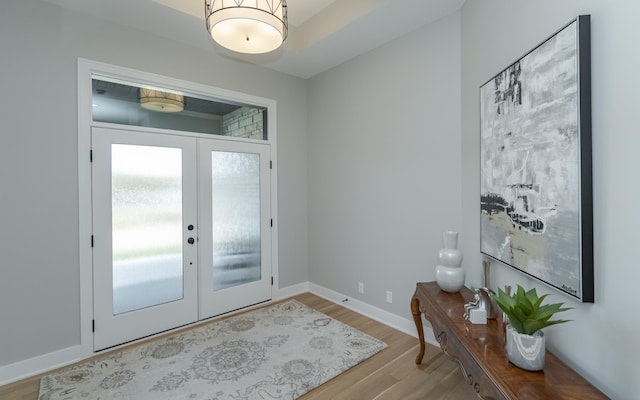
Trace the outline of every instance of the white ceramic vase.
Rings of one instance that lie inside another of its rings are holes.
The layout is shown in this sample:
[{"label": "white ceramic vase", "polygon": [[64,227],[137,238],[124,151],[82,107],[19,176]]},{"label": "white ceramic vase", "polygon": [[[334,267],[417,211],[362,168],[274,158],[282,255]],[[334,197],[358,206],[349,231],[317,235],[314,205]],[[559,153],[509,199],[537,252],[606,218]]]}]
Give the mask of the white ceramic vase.
[{"label": "white ceramic vase", "polygon": [[518,333],[511,325],[507,325],[506,346],[509,361],[518,367],[525,370],[532,371],[539,371],[544,368],[545,360],[545,337],[543,332],[539,330],[531,335]]},{"label": "white ceramic vase", "polygon": [[465,278],[465,272],[461,265],[463,257],[461,251],[457,249],[458,233],[450,231],[443,233],[443,248],[439,251],[438,264],[435,271],[436,281],[438,285],[442,290],[453,293],[457,292],[464,286]]}]

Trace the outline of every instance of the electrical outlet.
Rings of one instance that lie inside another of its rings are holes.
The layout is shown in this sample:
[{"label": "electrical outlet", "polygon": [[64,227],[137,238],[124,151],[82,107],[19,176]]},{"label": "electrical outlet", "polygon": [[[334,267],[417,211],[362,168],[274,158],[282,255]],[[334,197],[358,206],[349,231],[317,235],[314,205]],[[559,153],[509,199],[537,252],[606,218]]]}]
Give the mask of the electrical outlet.
[{"label": "electrical outlet", "polygon": [[360,294],[364,294],[364,283],[360,282],[358,282],[358,291]]},{"label": "electrical outlet", "polygon": [[386,300],[388,303],[392,303],[392,293],[391,291],[387,291],[386,294]]}]

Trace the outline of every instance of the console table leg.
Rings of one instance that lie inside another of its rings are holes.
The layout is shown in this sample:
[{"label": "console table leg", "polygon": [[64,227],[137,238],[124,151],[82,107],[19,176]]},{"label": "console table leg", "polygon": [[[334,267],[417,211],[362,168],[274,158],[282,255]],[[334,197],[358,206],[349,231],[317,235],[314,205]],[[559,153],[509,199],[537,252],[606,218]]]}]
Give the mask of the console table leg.
[{"label": "console table leg", "polygon": [[419,301],[417,297],[413,297],[411,303],[411,309],[416,327],[418,335],[420,346],[420,350],[418,355],[415,361],[416,364],[421,364],[424,356],[425,350],[425,343],[423,327],[421,313],[419,309]]}]

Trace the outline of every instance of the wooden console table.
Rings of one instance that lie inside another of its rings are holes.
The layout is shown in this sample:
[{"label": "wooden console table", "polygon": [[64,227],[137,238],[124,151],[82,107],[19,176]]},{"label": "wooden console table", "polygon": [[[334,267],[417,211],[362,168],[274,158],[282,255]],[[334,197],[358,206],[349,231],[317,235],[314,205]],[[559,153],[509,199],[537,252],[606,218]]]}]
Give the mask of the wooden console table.
[{"label": "wooden console table", "polygon": [[421,364],[425,350],[425,346],[421,313],[431,324],[436,338],[444,352],[458,363],[466,380],[476,391],[481,399],[522,399],[533,400],[566,399],[587,400],[608,398],[549,351],[545,355],[545,369],[539,372],[531,372],[523,370],[509,363],[505,348],[505,340],[501,321],[489,320],[487,325],[474,325],[463,319],[464,304],[473,299],[473,293],[465,287],[458,293],[448,293],[440,290],[435,281],[427,283],[417,283],[416,291],[411,301],[411,308],[420,341],[420,351],[416,359],[416,364]]}]

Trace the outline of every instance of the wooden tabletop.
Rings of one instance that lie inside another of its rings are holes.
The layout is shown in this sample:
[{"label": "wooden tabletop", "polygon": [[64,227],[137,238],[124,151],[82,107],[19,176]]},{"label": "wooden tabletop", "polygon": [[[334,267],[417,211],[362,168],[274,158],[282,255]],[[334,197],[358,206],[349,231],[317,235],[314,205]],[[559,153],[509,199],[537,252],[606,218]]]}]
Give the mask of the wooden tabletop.
[{"label": "wooden tabletop", "polygon": [[[421,318],[415,318],[416,312],[423,314],[431,322],[435,336],[446,353],[459,362],[469,384],[473,384],[481,398],[542,400],[557,399],[566,399],[587,400],[608,398],[548,350],[545,356],[545,366],[543,371],[533,372],[523,370],[509,363],[505,347],[505,337],[501,320],[489,320],[487,325],[473,325],[463,318],[464,304],[473,299],[473,293],[465,287],[458,294],[441,291],[436,282],[417,283],[416,291],[412,300],[412,309],[416,326],[420,320],[419,334],[422,328]],[[420,355],[416,362],[422,362]]]}]

